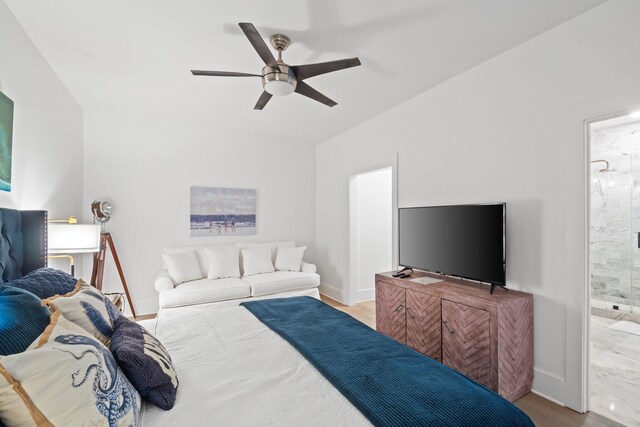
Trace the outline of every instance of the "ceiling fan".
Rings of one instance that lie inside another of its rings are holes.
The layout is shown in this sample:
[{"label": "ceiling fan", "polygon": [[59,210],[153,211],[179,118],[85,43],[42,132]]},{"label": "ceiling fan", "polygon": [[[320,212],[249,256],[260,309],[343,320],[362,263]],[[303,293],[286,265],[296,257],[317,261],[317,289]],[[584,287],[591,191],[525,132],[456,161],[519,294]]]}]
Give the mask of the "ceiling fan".
[{"label": "ceiling fan", "polygon": [[284,96],[295,92],[322,103],[330,107],[337,105],[337,103],[302,81],[308,78],[327,73],[361,65],[358,57],[354,58],[311,64],[292,66],[285,63],[282,59],[282,52],[287,49],[291,42],[290,38],[282,34],[275,34],[270,37],[270,43],[278,53],[277,61],[253,24],[252,23],[239,23],[240,27],[252,45],[266,65],[262,70],[262,74],[255,74],[235,72],[219,71],[191,70],[192,74],[198,76],[252,77],[261,77],[264,90],[253,109],[262,110],[268,102],[272,96]]}]

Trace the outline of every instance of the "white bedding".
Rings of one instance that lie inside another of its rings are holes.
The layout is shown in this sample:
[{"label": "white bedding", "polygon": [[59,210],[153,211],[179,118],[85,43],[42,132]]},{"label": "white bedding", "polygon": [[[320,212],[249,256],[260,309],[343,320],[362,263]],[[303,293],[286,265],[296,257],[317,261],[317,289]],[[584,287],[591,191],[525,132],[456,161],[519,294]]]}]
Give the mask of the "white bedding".
[{"label": "white bedding", "polygon": [[371,425],[363,415],[290,345],[267,327],[243,307],[207,305],[176,308],[159,311],[154,330],[157,336],[170,353],[180,381],[175,408],[167,412],[145,402],[141,418],[141,425],[146,426],[303,426],[356,426]]}]

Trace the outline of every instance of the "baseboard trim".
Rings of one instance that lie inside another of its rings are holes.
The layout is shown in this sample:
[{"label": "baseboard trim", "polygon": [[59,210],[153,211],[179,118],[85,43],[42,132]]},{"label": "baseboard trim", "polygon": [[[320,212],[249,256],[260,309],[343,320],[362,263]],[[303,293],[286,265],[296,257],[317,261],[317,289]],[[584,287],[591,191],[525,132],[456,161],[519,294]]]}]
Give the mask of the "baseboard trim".
[{"label": "baseboard trim", "polygon": [[359,303],[361,302],[375,300],[375,288],[370,288],[372,289],[358,290],[357,293],[357,302]]},{"label": "baseboard trim", "polygon": [[532,393],[537,395],[558,405],[564,407],[566,407],[567,406],[563,403],[549,396],[534,389],[531,390]]},{"label": "baseboard trim", "polygon": [[320,293],[342,304],[346,305],[345,301],[347,300],[345,292],[324,283],[321,283],[319,286]]},{"label": "baseboard trim", "polygon": [[565,379],[536,368],[534,368],[534,379],[532,388],[532,392],[561,406],[566,406],[564,402],[566,383]]},{"label": "baseboard trim", "polygon": [[[146,315],[156,313],[159,311],[158,297],[154,299],[142,299],[133,301],[138,316]],[[126,313],[129,317],[131,314],[130,307],[127,300],[126,307]]]}]

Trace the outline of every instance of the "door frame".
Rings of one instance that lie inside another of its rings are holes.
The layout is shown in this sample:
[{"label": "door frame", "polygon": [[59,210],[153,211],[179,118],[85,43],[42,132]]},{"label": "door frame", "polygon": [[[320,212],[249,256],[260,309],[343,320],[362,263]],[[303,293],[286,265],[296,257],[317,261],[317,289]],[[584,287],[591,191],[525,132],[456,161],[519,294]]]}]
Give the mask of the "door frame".
[{"label": "door frame", "polygon": [[591,235],[591,182],[592,178],[591,169],[591,125],[595,123],[631,115],[633,111],[628,110],[623,112],[618,112],[594,117],[584,121],[584,131],[583,154],[584,161],[583,180],[584,190],[583,197],[584,203],[583,208],[584,216],[583,220],[584,224],[583,237],[584,246],[583,255],[583,280],[581,308],[582,308],[582,331],[581,356],[580,360],[581,366],[581,408],[575,408],[584,413],[590,410],[589,383],[590,373],[590,342],[591,282],[590,278],[591,274],[591,266],[590,261],[591,253],[590,249]]},{"label": "door frame", "polygon": [[395,159],[391,164],[387,164],[357,173],[349,177],[349,280],[345,304],[349,306],[352,306],[358,303],[357,292],[357,261],[358,257],[356,240],[357,242],[357,190],[356,183],[359,176],[391,169],[392,189],[392,240],[391,244],[392,248],[391,261],[392,269],[397,267],[397,209],[398,205],[397,200],[397,188],[398,183],[397,174],[397,168],[398,162],[397,155]]}]

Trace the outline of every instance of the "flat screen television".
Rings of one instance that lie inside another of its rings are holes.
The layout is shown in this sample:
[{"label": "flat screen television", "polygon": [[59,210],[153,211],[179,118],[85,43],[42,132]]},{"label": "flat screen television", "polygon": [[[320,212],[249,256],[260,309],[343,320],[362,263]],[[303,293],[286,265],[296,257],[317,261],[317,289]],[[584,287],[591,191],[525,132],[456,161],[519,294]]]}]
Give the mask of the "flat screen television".
[{"label": "flat screen television", "polygon": [[399,209],[399,265],[407,267],[484,282],[492,285],[491,293],[495,286],[506,286],[506,276],[505,250],[506,242],[506,203],[490,204],[417,207]]}]

